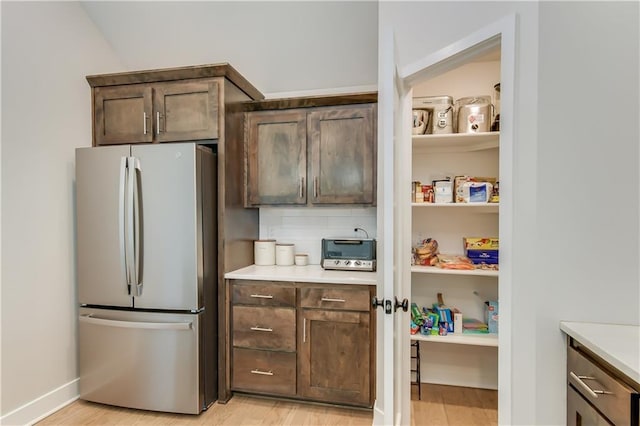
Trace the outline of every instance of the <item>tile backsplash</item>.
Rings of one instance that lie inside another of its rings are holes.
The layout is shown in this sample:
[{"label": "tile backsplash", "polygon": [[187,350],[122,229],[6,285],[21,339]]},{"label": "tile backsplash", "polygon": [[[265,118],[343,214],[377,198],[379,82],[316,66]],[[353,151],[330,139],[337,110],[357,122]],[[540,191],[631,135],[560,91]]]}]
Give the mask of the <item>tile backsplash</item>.
[{"label": "tile backsplash", "polygon": [[354,232],[354,228],[363,228],[368,234],[369,238],[376,238],[376,207],[362,208],[302,207],[301,208],[260,208],[259,216],[260,220],[260,239],[275,239],[277,243],[295,243],[295,253],[305,253],[309,255],[309,264],[319,264],[321,259],[321,238],[367,237],[363,231]]}]

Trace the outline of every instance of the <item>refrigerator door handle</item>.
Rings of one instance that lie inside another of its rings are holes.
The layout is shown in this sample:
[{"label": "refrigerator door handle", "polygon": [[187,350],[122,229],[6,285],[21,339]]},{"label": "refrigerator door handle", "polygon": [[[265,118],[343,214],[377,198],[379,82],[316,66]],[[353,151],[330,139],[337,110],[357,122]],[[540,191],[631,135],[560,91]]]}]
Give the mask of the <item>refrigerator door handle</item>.
[{"label": "refrigerator door handle", "polygon": [[127,157],[127,176],[126,213],[126,260],[130,285],[135,285],[137,277],[134,275],[135,255],[134,222],[134,192],[135,176],[134,157]]},{"label": "refrigerator door handle", "polygon": [[127,201],[126,197],[127,179],[127,157],[121,157],[119,191],[119,235],[120,257],[120,261],[122,276],[123,280],[127,287],[127,294],[131,295],[131,282],[127,260],[127,249],[126,244],[127,240],[126,227],[127,229],[126,222],[127,219],[126,215]]},{"label": "refrigerator door handle", "polygon": [[192,329],[192,322],[149,322],[127,321],[115,320],[96,317],[93,314],[81,315],[78,320],[81,322],[98,325],[113,327],[128,328],[143,329],[166,330],[187,330]]},{"label": "refrigerator door handle", "polygon": [[132,186],[133,190],[132,198],[133,224],[133,245],[134,249],[133,256],[134,261],[133,266],[133,283],[136,287],[136,296],[141,296],[142,292],[142,284],[140,267],[141,265],[140,247],[141,243],[140,232],[141,228],[140,207],[140,197],[139,186],[140,188],[138,177],[141,172],[140,162],[138,158],[134,157],[131,157],[132,160],[133,180]]}]

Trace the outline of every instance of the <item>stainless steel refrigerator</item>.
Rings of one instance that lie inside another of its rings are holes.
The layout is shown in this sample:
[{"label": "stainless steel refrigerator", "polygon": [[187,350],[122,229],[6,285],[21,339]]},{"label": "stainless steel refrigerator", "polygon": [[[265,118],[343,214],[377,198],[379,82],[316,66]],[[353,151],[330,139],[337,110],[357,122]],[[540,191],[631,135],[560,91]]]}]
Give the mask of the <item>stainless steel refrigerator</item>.
[{"label": "stainless steel refrigerator", "polygon": [[216,155],[208,148],[192,143],[148,144],[82,148],[76,150],[77,269],[79,312],[79,386],[81,399],[124,407],[171,412],[198,414],[217,399],[217,288]]}]

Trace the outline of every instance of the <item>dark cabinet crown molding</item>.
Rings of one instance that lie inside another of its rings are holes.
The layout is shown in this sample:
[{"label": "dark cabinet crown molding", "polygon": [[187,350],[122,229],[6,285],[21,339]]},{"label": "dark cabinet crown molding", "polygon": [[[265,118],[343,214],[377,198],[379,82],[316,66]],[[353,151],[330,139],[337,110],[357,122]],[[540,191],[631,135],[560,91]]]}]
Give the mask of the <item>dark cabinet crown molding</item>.
[{"label": "dark cabinet crown molding", "polygon": [[90,75],[86,77],[90,87],[112,86],[134,84],[160,82],[217,77],[224,77],[233,83],[252,99],[257,100],[264,99],[264,95],[247,80],[234,68],[228,63],[213,64],[151,70],[134,71],[95,75]]}]

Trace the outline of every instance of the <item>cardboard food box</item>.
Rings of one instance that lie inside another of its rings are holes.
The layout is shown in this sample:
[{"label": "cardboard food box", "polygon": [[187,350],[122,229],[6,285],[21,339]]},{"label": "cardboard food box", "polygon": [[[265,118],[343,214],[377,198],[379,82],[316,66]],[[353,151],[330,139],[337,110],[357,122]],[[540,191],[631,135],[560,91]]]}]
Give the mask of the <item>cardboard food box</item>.
[{"label": "cardboard food box", "polygon": [[499,239],[492,237],[464,237],[463,241],[465,252],[469,249],[484,250],[499,250]]},{"label": "cardboard food box", "polygon": [[475,264],[488,264],[495,265],[499,264],[499,250],[489,250],[467,249],[465,255]]},{"label": "cardboard food box", "polygon": [[485,315],[485,321],[487,324],[489,333],[498,333],[499,308],[498,301],[485,301],[485,307],[484,311]]}]

